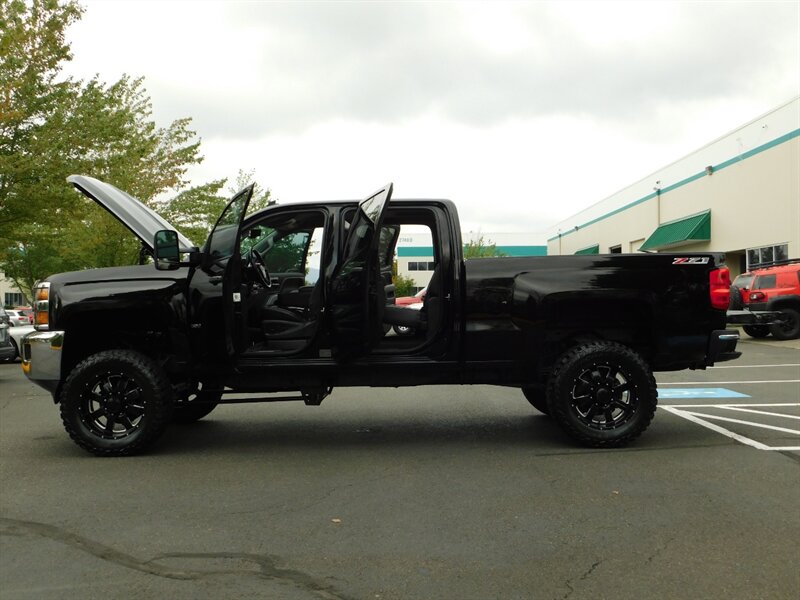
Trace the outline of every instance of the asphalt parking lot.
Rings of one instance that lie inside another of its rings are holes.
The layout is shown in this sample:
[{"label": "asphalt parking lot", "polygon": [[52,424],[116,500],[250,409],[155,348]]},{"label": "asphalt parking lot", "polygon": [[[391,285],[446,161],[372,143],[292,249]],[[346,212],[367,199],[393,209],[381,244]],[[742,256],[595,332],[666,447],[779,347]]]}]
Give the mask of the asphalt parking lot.
[{"label": "asphalt parking lot", "polygon": [[517,389],[445,386],[393,390],[337,389],[319,408],[292,404],[223,406],[195,425],[171,428],[152,454],[124,459],[98,459],[83,452],[68,439],[48,394],[24,380],[19,364],[0,365],[0,599],[120,598],[453,599],[526,598],[558,599],[633,598],[799,598],[800,587],[800,343],[742,340],[743,358],[706,371],[657,374],[661,403],[652,427],[634,444],[622,450],[592,450],[574,446],[548,419],[531,408]]}]

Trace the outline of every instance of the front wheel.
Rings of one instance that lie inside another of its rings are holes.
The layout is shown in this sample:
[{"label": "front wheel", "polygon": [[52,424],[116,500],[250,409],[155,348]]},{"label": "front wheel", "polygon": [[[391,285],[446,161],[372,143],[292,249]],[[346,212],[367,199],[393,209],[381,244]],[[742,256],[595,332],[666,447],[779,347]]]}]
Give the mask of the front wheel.
[{"label": "front wheel", "polygon": [[165,430],[172,408],[172,389],[163,369],[151,359],[137,352],[126,350],[108,350],[89,356],[74,368],[67,379],[60,395],[60,413],[65,429],[76,444],[91,453],[101,456],[120,456],[138,453],[152,445]]},{"label": "front wheel", "polygon": [[582,444],[594,447],[617,447],[625,445],[646,430],[653,418],[657,404],[657,394],[656,383],[651,370],[639,354],[627,347],[613,342],[594,342],[570,349],[558,359],[548,384],[547,396],[550,414],[569,435]]}]

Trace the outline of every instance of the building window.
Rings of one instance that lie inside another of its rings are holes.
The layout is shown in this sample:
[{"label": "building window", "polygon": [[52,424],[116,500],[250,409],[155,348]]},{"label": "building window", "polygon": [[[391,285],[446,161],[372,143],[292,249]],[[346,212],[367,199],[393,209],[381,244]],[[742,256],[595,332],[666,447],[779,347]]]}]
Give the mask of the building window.
[{"label": "building window", "polygon": [[609,253],[614,254],[620,254],[622,253],[622,249],[621,245],[616,245],[618,246],[613,246],[609,248]]},{"label": "building window", "polygon": [[8,292],[4,294],[4,306],[22,306],[24,303],[24,296],[20,293],[8,293]]},{"label": "building window", "polygon": [[408,271],[433,271],[435,267],[435,262],[421,261],[413,261],[408,263]]},{"label": "building window", "polygon": [[788,244],[778,244],[780,245],[767,246],[748,249],[746,254],[747,262],[747,270],[775,263],[779,261],[783,261],[788,259]]}]

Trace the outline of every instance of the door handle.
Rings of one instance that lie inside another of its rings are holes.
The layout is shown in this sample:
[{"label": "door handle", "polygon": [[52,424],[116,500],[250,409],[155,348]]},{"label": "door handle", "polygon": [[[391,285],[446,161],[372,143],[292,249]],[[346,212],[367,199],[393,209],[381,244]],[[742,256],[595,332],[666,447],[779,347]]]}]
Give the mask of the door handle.
[{"label": "door handle", "polygon": [[214,284],[218,284],[222,282],[223,278],[221,275],[219,276],[213,276],[208,278],[209,283]]}]

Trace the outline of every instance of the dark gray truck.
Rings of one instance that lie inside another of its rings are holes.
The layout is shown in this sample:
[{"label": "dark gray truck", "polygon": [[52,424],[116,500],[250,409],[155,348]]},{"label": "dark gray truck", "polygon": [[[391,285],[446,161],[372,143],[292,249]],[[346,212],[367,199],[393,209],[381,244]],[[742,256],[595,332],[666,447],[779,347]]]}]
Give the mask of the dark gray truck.
[{"label": "dark gray truck", "polygon": [[[577,442],[592,446],[621,446],[643,433],[654,416],[658,399],[653,371],[699,369],[738,357],[736,331],[725,329],[730,280],[721,254],[655,254],[464,259],[456,206],[448,200],[395,200],[389,184],[361,201],[274,205],[245,218],[252,186],[233,197],[201,249],[137,200],[111,185],[83,175],[68,179],[79,190],[109,210],[139,238],[153,263],[52,275],[36,286],[36,331],[23,342],[23,369],[29,378],[52,393],[67,432],[79,446],[100,456],[127,455],[149,448],[171,422],[194,422],[222,403],[297,400],[316,406],[337,386],[411,386],[437,384],[493,384],[519,388],[534,407],[546,413]],[[421,311],[394,305],[390,271],[402,226],[425,227],[431,234],[435,267]],[[415,336],[391,335],[392,324],[414,328]]]}]

